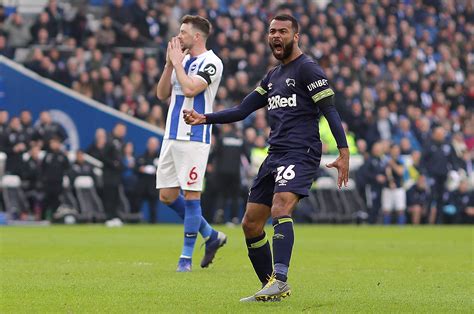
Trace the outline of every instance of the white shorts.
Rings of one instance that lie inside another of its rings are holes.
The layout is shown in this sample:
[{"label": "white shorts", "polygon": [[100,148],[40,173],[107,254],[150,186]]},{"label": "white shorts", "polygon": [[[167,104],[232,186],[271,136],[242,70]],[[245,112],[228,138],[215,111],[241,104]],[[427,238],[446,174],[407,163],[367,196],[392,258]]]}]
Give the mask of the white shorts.
[{"label": "white shorts", "polygon": [[156,176],[156,189],[165,188],[179,187],[183,190],[196,191],[202,191],[204,177],[206,169],[208,157],[210,149],[210,144],[192,141],[170,140],[163,140],[159,160]]},{"label": "white shorts", "polygon": [[406,191],[402,188],[391,189],[387,188],[383,188],[382,193],[382,209],[385,211],[390,211],[394,210],[401,211],[405,210],[406,206]]}]

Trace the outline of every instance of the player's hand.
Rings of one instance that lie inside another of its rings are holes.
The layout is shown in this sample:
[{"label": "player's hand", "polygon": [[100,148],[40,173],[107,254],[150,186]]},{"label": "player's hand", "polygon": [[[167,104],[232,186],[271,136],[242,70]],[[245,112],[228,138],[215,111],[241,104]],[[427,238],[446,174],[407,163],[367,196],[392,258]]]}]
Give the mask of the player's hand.
[{"label": "player's hand", "polygon": [[168,42],[166,54],[166,65],[168,66],[172,66],[172,63],[170,58],[171,42],[172,41]]},{"label": "player's hand", "polygon": [[332,168],[336,168],[338,171],[338,177],[337,184],[338,188],[342,188],[343,183],[346,188],[347,186],[349,175],[349,156],[350,156],[348,148],[340,148],[339,150],[340,154],[338,158],[333,162],[325,165],[327,166],[325,167]]},{"label": "player's hand", "polygon": [[182,64],[182,62],[185,56],[188,52],[188,50],[183,51],[181,45],[181,43],[177,37],[173,37],[169,43],[169,47],[170,49],[168,53],[170,60],[174,67],[179,64]]},{"label": "player's hand", "polygon": [[194,125],[205,124],[206,122],[206,117],[204,114],[200,114],[198,113],[193,109],[189,110],[185,109],[183,109],[183,117],[186,124],[190,125]]}]

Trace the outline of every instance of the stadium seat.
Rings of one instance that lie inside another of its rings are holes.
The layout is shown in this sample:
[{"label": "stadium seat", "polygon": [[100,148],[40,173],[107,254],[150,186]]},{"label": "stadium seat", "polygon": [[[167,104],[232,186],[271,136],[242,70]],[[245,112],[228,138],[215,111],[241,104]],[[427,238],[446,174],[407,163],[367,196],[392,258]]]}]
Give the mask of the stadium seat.
[{"label": "stadium seat", "polygon": [[132,213],[131,210],[130,204],[125,194],[124,188],[121,184],[119,187],[119,193],[120,203],[118,211],[119,218],[123,221],[131,223],[137,223],[142,221],[142,214],[140,213]]},{"label": "stadium seat", "polygon": [[7,157],[6,153],[2,152],[0,152],[0,178],[4,175],[5,171],[6,161]]},{"label": "stadium seat", "polygon": [[74,181],[74,187],[79,205],[79,209],[80,215],[79,219],[90,222],[95,221],[104,221],[106,217],[102,202],[97,194],[94,183],[93,178],[89,176],[78,176]]},{"label": "stadium seat", "polygon": [[2,179],[2,194],[5,206],[6,213],[12,218],[15,219],[19,218],[20,213],[29,211],[29,205],[23,190],[21,186],[21,180],[19,176],[15,175],[4,175]]}]

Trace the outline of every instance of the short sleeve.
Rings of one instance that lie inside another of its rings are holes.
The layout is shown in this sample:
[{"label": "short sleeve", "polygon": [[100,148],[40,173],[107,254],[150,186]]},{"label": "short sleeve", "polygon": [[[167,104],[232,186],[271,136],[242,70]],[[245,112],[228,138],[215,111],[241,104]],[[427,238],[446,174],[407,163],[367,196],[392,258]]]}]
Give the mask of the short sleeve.
[{"label": "short sleeve", "polygon": [[223,68],[222,62],[217,58],[209,58],[209,60],[204,60],[203,64],[201,64],[198,72],[197,75],[198,76],[204,79],[207,83],[209,85],[213,82],[217,80],[221,81],[220,80],[222,76]]},{"label": "short sleeve", "polygon": [[312,99],[315,103],[327,97],[334,95],[334,92],[330,86],[326,76],[320,66],[313,62],[308,62],[303,64],[300,68],[300,72],[303,79],[304,87],[308,94]]}]

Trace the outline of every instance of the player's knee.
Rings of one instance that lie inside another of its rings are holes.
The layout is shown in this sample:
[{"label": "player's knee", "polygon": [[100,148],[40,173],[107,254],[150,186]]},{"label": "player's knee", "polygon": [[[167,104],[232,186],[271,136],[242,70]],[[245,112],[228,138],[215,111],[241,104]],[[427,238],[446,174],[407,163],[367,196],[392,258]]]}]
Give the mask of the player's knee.
[{"label": "player's knee", "polygon": [[173,197],[170,195],[165,193],[161,193],[160,192],[159,197],[160,202],[164,203],[165,205],[169,205],[173,203],[176,198],[176,196],[173,200]]},{"label": "player's knee", "polygon": [[271,210],[272,217],[291,216],[293,210],[296,205],[297,201],[293,199],[279,197],[275,197],[273,201],[273,204]]},{"label": "player's knee", "polygon": [[248,238],[252,238],[261,235],[262,231],[263,231],[263,227],[261,223],[248,218],[248,216],[244,216],[243,220],[242,221],[242,228],[247,239]]}]

